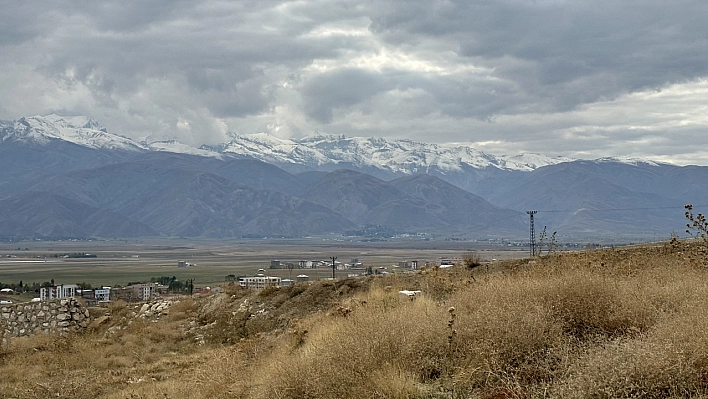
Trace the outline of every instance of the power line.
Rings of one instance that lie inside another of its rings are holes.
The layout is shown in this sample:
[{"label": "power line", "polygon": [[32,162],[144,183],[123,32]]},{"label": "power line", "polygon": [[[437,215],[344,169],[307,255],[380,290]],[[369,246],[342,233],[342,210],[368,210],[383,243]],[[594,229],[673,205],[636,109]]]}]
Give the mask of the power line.
[{"label": "power line", "polygon": [[[666,206],[664,207],[644,207],[622,208],[608,208],[602,209],[582,208],[574,210],[539,210],[536,212],[547,213],[574,213],[580,211],[604,212],[621,211],[644,210],[651,210],[674,209],[684,209],[684,206]],[[708,207],[708,205],[694,205],[694,207]]]},{"label": "power line", "polygon": [[[575,213],[582,210],[596,212],[613,212],[620,211],[643,210],[652,210],[675,209],[679,209],[683,210],[685,206],[665,206],[663,207],[645,207],[623,208],[588,209],[582,208],[578,210],[537,210],[536,213]],[[472,224],[466,227],[473,228],[478,228],[482,229],[490,227],[492,224],[511,219],[518,218],[520,214],[515,214],[501,218],[495,218],[486,222]],[[692,206],[696,207],[704,207],[708,208],[708,204],[700,204]]]}]

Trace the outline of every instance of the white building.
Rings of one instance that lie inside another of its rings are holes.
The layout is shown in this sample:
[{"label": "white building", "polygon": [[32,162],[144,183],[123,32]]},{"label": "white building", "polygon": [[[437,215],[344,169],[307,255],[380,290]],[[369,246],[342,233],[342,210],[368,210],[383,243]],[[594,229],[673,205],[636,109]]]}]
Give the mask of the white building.
[{"label": "white building", "polygon": [[132,286],[135,292],[137,292],[137,296],[139,300],[144,301],[152,300],[154,297],[155,284],[137,284]]},{"label": "white building", "polygon": [[261,276],[247,277],[239,277],[239,284],[241,287],[248,288],[262,289],[267,287],[276,286],[281,286],[281,277],[275,277],[267,276],[259,275]]},{"label": "white building", "polygon": [[65,285],[60,285],[48,287],[44,287],[40,288],[40,301],[64,298],[75,297],[78,286],[74,284],[63,284]]}]

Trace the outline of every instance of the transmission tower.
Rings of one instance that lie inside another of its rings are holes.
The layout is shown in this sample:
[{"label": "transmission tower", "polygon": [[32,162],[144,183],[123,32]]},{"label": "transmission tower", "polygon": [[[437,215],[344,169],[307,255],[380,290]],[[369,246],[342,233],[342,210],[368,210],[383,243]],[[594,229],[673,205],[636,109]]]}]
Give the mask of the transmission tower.
[{"label": "transmission tower", "polygon": [[332,278],[334,281],[335,277],[335,271],[336,267],[335,262],[337,258],[335,255],[334,257],[330,257],[330,258],[332,261]]},{"label": "transmission tower", "polygon": [[538,211],[533,210],[525,212],[529,215],[530,219],[530,254],[532,257],[535,256],[535,250],[536,246],[535,237],[534,216],[537,212]]}]

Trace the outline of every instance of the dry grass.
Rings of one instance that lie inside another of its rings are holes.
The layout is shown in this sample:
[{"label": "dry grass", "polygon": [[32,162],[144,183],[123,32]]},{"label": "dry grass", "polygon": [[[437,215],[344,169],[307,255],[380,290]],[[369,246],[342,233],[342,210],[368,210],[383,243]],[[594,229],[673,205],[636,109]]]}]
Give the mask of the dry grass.
[{"label": "dry grass", "polygon": [[[110,321],[79,335],[60,338],[39,335],[28,339],[14,339],[0,351],[0,391],[4,397],[27,398],[49,397],[70,398],[454,398],[708,398],[708,273],[702,248],[683,243],[634,248],[601,250],[502,263],[489,272],[486,267],[430,270],[415,274],[296,285],[254,294],[239,290],[194,301],[183,300],[158,321],[135,318],[129,305],[117,304],[103,312],[110,314]],[[399,300],[398,289],[421,289],[425,295],[413,301]]]}]

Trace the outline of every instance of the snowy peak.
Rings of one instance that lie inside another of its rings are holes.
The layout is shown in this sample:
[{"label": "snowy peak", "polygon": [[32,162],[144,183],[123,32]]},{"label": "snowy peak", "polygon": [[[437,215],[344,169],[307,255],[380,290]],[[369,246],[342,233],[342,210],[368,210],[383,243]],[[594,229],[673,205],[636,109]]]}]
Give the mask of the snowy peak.
[{"label": "snowy peak", "polygon": [[223,146],[223,152],[232,155],[256,158],[266,162],[282,164],[299,164],[312,167],[347,165],[363,168],[375,168],[401,175],[427,173],[434,169],[442,173],[459,171],[468,167],[479,169],[490,167],[506,170],[530,171],[539,167],[569,161],[569,158],[551,158],[536,154],[523,154],[511,157],[500,157],[488,154],[463,144],[448,144],[442,145],[421,143],[409,140],[395,140],[380,138],[370,138],[350,137],[318,134],[298,140],[279,139],[265,134],[232,136],[232,141]]},{"label": "snowy peak", "polygon": [[329,163],[332,161],[317,151],[307,146],[292,140],[277,138],[264,133],[259,134],[245,135],[232,135],[230,142],[223,145],[221,152],[228,155],[234,156],[254,158],[270,163],[301,164],[307,166],[314,167]]},{"label": "snowy peak", "polygon": [[[341,135],[316,134],[300,139],[283,139],[264,133],[239,135],[231,133],[229,142],[213,147],[204,146],[197,148],[172,140],[151,140],[150,136],[139,142],[109,132],[96,121],[86,116],[68,116],[53,115],[24,117],[16,121],[0,121],[0,142],[15,141],[40,145],[46,145],[58,140],[96,149],[139,152],[144,151],[160,151],[218,158],[230,157],[255,159],[281,166],[289,165],[322,170],[331,170],[339,168],[355,168],[372,171],[377,170],[388,176],[396,176],[431,173],[441,175],[464,173],[471,169],[481,170],[489,168],[510,171],[530,172],[538,168],[574,160],[566,157],[548,157],[540,154],[526,153],[511,156],[487,154],[465,143],[431,144],[402,139],[348,137]],[[613,162],[637,165],[642,164],[657,165],[653,162],[634,158],[602,158],[593,162]]]},{"label": "snowy peak", "polygon": [[31,117],[35,119],[38,118],[48,121],[61,128],[80,129],[98,130],[103,132],[107,132],[106,128],[100,125],[97,121],[85,116],[72,116],[74,117],[61,116],[54,114],[43,117]]},{"label": "snowy peak", "polygon": [[142,145],[152,151],[157,151],[193,155],[205,157],[222,158],[222,154],[207,148],[195,148],[186,144],[181,143],[174,140],[163,140],[165,141],[141,142]]},{"label": "snowy peak", "polygon": [[540,154],[530,153],[523,153],[518,155],[509,157],[504,160],[504,165],[512,165],[506,167],[509,169],[521,170],[528,171],[532,171],[541,167],[566,162],[571,162],[575,160],[573,159],[565,157],[548,157]]},{"label": "snowy peak", "polygon": [[657,162],[635,157],[625,156],[627,157],[607,157],[601,158],[594,160],[594,162],[601,163],[621,163],[636,166],[642,165],[653,166],[658,166],[662,164],[669,165],[668,163],[663,163]]},{"label": "snowy peak", "polygon": [[94,120],[86,117],[64,117],[52,114],[47,116],[40,116],[24,117],[16,121],[12,129],[5,129],[5,133],[2,137],[2,141],[15,141],[43,145],[47,145],[53,141],[58,140],[70,142],[85,147],[97,149],[133,151],[144,151],[144,148],[128,138],[109,133]]}]

